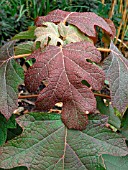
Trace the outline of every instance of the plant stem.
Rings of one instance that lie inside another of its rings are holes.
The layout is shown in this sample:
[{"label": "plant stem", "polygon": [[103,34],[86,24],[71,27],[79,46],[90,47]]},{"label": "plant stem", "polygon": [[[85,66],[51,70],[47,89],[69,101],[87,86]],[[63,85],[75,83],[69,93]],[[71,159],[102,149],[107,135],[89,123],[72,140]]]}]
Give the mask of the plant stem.
[{"label": "plant stem", "polygon": [[22,99],[31,98],[37,98],[38,96],[38,94],[33,94],[35,95],[22,95],[18,96],[18,99]]},{"label": "plant stem", "polygon": [[29,54],[25,54],[19,55],[14,56],[14,60],[15,59],[26,57],[31,55],[30,52]]},{"label": "plant stem", "polygon": [[110,9],[109,15],[109,19],[111,19],[113,15],[114,12],[114,8],[116,4],[116,0],[112,0],[111,11]]},{"label": "plant stem", "polygon": [[127,11],[128,3],[126,3],[125,8],[123,12],[122,19],[120,22],[120,24],[118,28],[116,37],[114,45],[115,44],[116,46],[117,42],[117,41],[119,37],[123,23],[125,23],[125,19],[127,14]]},{"label": "plant stem", "polygon": [[103,52],[111,52],[111,50],[106,48],[97,48],[98,51]]},{"label": "plant stem", "polygon": [[108,95],[96,93],[94,93],[94,96],[97,96],[108,99],[110,99],[112,98]]},{"label": "plant stem", "polygon": [[[31,55],[31,53],[27,54],[25,54],[13,56],[14,59],[23,58]],[[98,51],[105,52],[111,52],[111,50],[106,48],[97,48]]]},{"label": "plant stem", "polygon": [[[33,95],[28,95],[22,96],[18,96],[18,99],[22,99],[31,98],[37,98],[39,94],[35,94]],[[94,96],[98,96],[104,98],[111,99],[111,97],[107,95],[103,94],[94,93]]]}]

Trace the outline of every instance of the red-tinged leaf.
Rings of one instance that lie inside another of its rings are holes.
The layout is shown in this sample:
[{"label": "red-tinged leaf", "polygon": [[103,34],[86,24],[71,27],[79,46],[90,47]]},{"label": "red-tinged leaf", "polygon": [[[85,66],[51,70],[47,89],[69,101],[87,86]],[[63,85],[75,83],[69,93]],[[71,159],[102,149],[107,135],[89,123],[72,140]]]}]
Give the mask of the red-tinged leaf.
[{"label": "red-tinged leaf", "polygon": [[[92,43],[88,42],[76,42],[78,43],[73,43],[66,45],[62,47],[54,46],[48,46],[44,52],[38,51],[34,52],[29,58],[36,58],[36,63],[27,71],[25,79],[25,83],[29,90],[33,91],[37,89],[43,79],[48,80],[48,85],[39,95],[37,99],[36,105],[38,109],[43,110],[47,110],[51,108],[58,102],[63,102],[64,104],[62,112],[62,118],[64,122],[69,128],[73,128],[80,129],[85,128],[87,120],[85,115],[86,111],[93,112],[96,108],[96,103],[95,98],[92,92],[88,87],[83,85],[81,81],[85,79],[91,86],[95,90],[100,90],[104,82],[104,72],[95,65],[85,60],[89,59],[95,62],[99,63],[101,58],[100,53]],[[68,114],[70,117],[67,123]],[[78,115],[82,113],[84,115]],[[84,119],[80,118],[83,117]]]},{"label": "red-tinged leaf", "polygon": [[36,113],[25,114],[17,119],[18,124],[23,128],[23,133],[20,135],[9,141],[0,148],[0,168],[10,169],[19,166],[26,166],[30,170],[46,170],[44,169],[53,170],[101,170],[99,166],[99,157],[103,154],[108,154],[116,156],[124,156],[128,154],[127,147],[124,138],[108,129],[104,126],[107,122],[107,117],[100,114],[96,114],[89,115],[89,123],[84,131],[74,130],[70,130],[66,128],[60,119],[60,115],[56,114],[41,113]]},{"label": "red-tinged leaf", "polygon": [[55,10],[51,12],[46,16],[40,17],[37,18],[35,22],[36,26],[42,26],[42,23],[45,22],[52,22],[56,23],[63,22],[68,22],[68,23],[73,25],[77,27],[84,33],[91,37],[96,37],[95,25],[100,27],[106,32],[110,35],[112,35],[112,33],[111,29],[107,23],[106,24],[105,20],[95,14],[96,13],[90,12],[81,12],[83,13],[75,12],[70,12],[59,10]]},{"label": "red-tinged leaf", "polygon": [[112,42],[111,43],[110,47],[111,51],[111,52],[109,56],[104,62],[104,69],[106,73],[106,76],[109,81],[110,85],[112,103],[113,107],[116,107],[122,114],[125,111],[128,105],[128,60],[125,58],[124,58],[122,54]]},{"label": "red-tinged leaf", "polygon": [[18,106],[18,90],[17,88],[19,84],[23,82],[23,70],[17,62],[13,59],[11,57],[14,55],[13,48],[15,42],[13,41],[8,43],[2,47],[1,46],[0,53],[0,110],[3,115],[8,119],[10,118],[13,112]]},{"label": "red-tinged leaf", "polygon": [[116,29],[114,24],[112,20],[106,18],[105,20],[111,29],[112,31],[111,39],[112,38],[113,40],[116,35]]}]

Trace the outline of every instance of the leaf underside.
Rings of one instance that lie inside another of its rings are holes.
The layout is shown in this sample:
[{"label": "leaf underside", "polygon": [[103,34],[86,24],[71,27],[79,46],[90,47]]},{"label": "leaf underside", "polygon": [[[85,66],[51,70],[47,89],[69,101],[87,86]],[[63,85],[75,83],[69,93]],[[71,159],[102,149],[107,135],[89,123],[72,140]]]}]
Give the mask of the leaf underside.
[{"label": "leaf underside", "polygon": [[38,26],[42,26],[43,22],[52,22],[56,23],[63,22],[68,22],[68,23],[73,25],[80,29],[81,31],[91,37],[96,37],[95,25],[96,26],[98,26],[102,28],[106,32],[110,35],[114,35],[113,34],[110,27],[109,26],[105,21],[104,19],[96,15],[95,13],[91,12],[80,12],[82,13],[76,12],[70,12],[59,10],[55,10],[51,12],[46,16],[42,16],[37,18],[35,23],[37,27]]},{"label": "leaf underside", "polygon": [[106,76],[109,81],[110,85],[111,99],[113,107],[116,107],[122,114],[125,111],[128,106],[128,60],[125,58],[124,58],[122,54],[112,42],[110,46],[111,52],[108,58],[104,61],[104,65],[103,65],[105,73],[106,71]]},{"label": "leaf underside", "polygon": [[29,168],[27,169],[34,170],[43,170],[47,169],[64,170],[96,170],[100,169],[99,160],[99,156],[104,153],[105,154],[110,154],[116,156],[124,156],[128,153],[126,145],[123,138],[117,134],[108,129],[104,127],[107,122],[106,116],[100,115],[89,115],[89,123],[87,126],[86,130],[82,131],[70,130],[66,128],[60,119],[60,115],[54,114],[34,113],[29,114],[31,115],[24,115],[16,120],[23,129],[23,133],[19,136],[10,141],[2,147],[0,149],[0,167],[7,169],[19,166],[25,166]]},{"label": "leaf underside", "polygon": [[96,103],[94,95],[90,89],[86,86],[81,83],[82,80],[86,80],[91,86],[95,90],[100,90],[104,82],[104,72],[95,65],[85,60],[89,59],[94,62],[100,62],[100,54],[91,42],[82,42],[72,43],[62,47],[54,46],[48,46],[43,53],[39,50],[35,51],[28,59],[35,58],[36,62],[29,69],[25,76],[25,83],[27,88],[31,91],[35,91],[39,86],[42,80],[48,80],[48,86],[40,92],[36,102],[36,108],[40,110],[46,111],[50,109],[58,102],[63,102],[62,119],[65,124],[70,128],[81,129],[85,129],[87,121],[86,111],[91,112],[95,111],[96,107]]},{"label": "leaf underside", "polygon": [[[19,84],[23,82],[23,70],[20,66],[19,63],[18,65],[14,59],[10,59],[10,57],[14,55],[13,48],[14,42],[13,41],[8,43],[5,46],[1,47],[0,54],[0,110],[3,115],[8,119],[10,118],[13,112],[18,106],[18,99],[17,101],[18,92],[17,88]],[[11,47],[10,49],[10,43],[11,45],[12,43]],[[4,52],[4,53],[2,52],[3,50]]]}]

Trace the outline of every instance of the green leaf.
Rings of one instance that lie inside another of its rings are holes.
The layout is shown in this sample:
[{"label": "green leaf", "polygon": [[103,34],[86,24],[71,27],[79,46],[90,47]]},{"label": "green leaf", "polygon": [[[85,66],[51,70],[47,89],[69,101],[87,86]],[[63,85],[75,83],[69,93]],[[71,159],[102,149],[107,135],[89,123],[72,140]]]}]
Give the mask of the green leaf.
[{"label": "green leaf", "polygon": [[13,114],[8,121],[7,124],[7,128],[8,128],[12,129],[16,127],[16,125],[15,116]]},{"label": "green leaf", "polygon": [[41,42],[41,48],[42,48],[47,45],[50,44],[48,45],[52,45],[56,46],[58,42],[62,45],[63,45],[63,41],[59,38],[60,36],[59,32],[58,31],[58,25],[55,24],[51,22],[47,22],[42,24],[44,25],[41,27],[37,27],[35,30],[35,36],[37,37],[35,43],[37,42]]},{"label": "green leaf", "polygon": [[120,130],[121,134],[128,140],[128,108],[127,111],[126,111],[122,120],[122,122],[121,126],[122,126]]},{"label": "green leaf", "polygon": [[15,55],[27,54],[32,53],[33,49],[32,51],[33,46],[33,42],[32,41],[28,41],[28,42],[23,43],[16,46],[15,49]]},{"label": "green leaf", "polygon": [[0,146],[4,144],[7,138],[7,129],[10,128],[15,128],[16,126],[15,118],[13,114],[10,119],[9,118],[8,122],[2,114],[0,114]]},{"label": "green leaf", "polygon": [[1,113],[0,115],[0,146],[3,145],[6,140],[7,134],[7,121],[3,115]]},{"label": "green leaf", "polygon": [[101,166],[99,163],[99,155],[104,154],[102,153],[109,154],[119,156],[124,156],[128,153],[126,145],[123,138],[117,134],[106,128],[105,125],[107,120],[106,116],[100,115],[89,115],[89,123],[85,131],[71,130],[67,129],[61,121],[60,119],[60,115],[56,114],[32,113],[29,115],[24,115],[16,120],[23,129],[23,133],[19,136],[10,141],[2,147],[0,149],[0,168],[11,168],[19,166],[25,166],[29,168],[27,169],[34,170],[48,169],[63,170],[61,169],[69,170],[73,169],[74,170],[91,170],[95,169],[100,170]]},{"label": "green leaf", "polygon": [[97,103],[97,108],[100,112],[100,113],[108,116],[109,117],[108,122],[108,123],[112,125],[116,128],[119,129],[121,125],[121,121],[120,121],[119,117],[118,117],[115,115],[113,107],[109,104],[108,106],[104,105],[106,104],[104,103],[102,98],[100,97],[96,97]]},{"label": "green leaf", "polygon": [[18,106],[18,90],[17,88],[19,84],[23,82],[24,75],[23,74],[23,70],[21,66],[17,63],[16,62],[12,57],[14,54],[13,48],[14,42],[10,42],[0,48],[0,112],[8,119],[10,118],[13,112]]},{"label": "green leaf", "polygon": [[128,156],[121,157],[117,157],[109,155],[102,155],[103,160],[104,158],[104,162],[106,169],[107,170],[128,170]]},{"label": "green leaf", "polygon": [[62,21],[59,25],[58,23],[58,27],[60,35],[63,37],[64,43],[64,44],[68,44],[70,43],[84,41],[88,41],[93,43],[93,41],[89,38],[84,35],[84,33],[83,33],[76,27],[72,25],[70,25],[66,26]]},{"label": "green leaf", "polygon": [[7,131],[7,141],[10,140],[14,138],[22,133],[22,129],[17,123],[15,127],[16,128],[9,128]]},{"label": "green leaf", "polygon": [[32,26],[30,27],[29,27],[27,31],[21,32],[20,33],[15,35],[12,39],[12,40],[23,39],[35,39],[34,30],[35,32],[36,26]]}]

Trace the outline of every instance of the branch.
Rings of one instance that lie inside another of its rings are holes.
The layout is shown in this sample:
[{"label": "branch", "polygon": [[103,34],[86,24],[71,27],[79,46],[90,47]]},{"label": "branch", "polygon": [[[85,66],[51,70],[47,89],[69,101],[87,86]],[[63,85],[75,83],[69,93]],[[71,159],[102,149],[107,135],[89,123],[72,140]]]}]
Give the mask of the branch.
[{"label": "branch", "polygon": [[[31,55],[31,53],[27,54],[25,54],[13,56],[14,59],[23,58]],[[111,52],[111,50],[106,48],[97,48],[98,51],[105,52]]]},{"label": "branch", "polygon": [[106,48],[97,48],[98,51],[103,52],[111,52],[111,50]]},{"label": "branch", "polygon": [[31,55],[30,52],[29,54],[25,54],[13,56],[14,60],[15,59],[26,57]]},{"label": "branch", "polygon": [[108,99],[110,99],[112,98],[108,95],[96,93],[94,93],[95,98],[97,96]]},{"label": "branch", "polygon": [[[33,95],[29,95],[21,96],[23,95],[19,96],[18,95],[18,99],[22,99],[31,98],[37,98],[39,94],[35,94]],[[111,99],[111,97],[107,95],[103,94],[94,93],[94,96],[97,96],[108,99]]]}]

